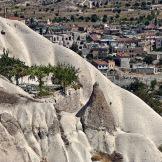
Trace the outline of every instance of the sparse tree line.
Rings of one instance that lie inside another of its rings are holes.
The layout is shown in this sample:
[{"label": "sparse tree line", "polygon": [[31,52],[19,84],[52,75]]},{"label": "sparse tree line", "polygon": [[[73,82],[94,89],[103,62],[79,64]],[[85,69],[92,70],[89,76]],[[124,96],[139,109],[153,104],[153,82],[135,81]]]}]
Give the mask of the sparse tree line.
[{"label": "sparse tree line", "polygon": [[161,114],[162,112],[162,103],[160,101],[158,96],[161,96],[162,94],[162,85],[158,85],[157,81],[155,80],[151,81],[150,86],[147,85],[143,83],[138,80],[134,81],[136,82],[130,84],[130,85],[126,87],[122,87],[133,93],[143,100],[145,102],[158,113]]},{"label": "sparse tree line", "polygon": [[105,23],[106,22],[110,19],[112,19],[106,15],[101,16],[101,17],[96,14],[92,14],[91,16],[81,16],[77,15],[79,16],[72,15],[69,17],[56,17],[51,21],[54,22],[58,22],[56,23],[65,22],[94,22],[92,23],[99,21],[101,21]]},{"label": "sparse tree line", "polygon": [[43,92],[44,80],[45,77],[47,77],[51,76],[51,81],[54,85],[56,83],[63,87],[63,92],[65,92],[65,90],[68,86],[72,86],[77,87],[76,85],[80,85],[78,79],[78,77],[79,69],[77,69],[73,66],[64,64],[59,64],[55,66],[50,65],[50,64],[46,66],[42,65],[36,66],[38,65],[34,65],[30,67],[26,65],[25,66],[25,62],[23,62],[19,59],[13,57],[9,57],[9,52],[5,50],[4,51],[2,56],[1,54],[0,63],[0,74],[2,75],[12,82],[13,82],[13,77],[16,82],[16,85],[19,85],[19,79],[24,77],[27,76],[30,78],[38,79],[37,80],[40,93]]}]

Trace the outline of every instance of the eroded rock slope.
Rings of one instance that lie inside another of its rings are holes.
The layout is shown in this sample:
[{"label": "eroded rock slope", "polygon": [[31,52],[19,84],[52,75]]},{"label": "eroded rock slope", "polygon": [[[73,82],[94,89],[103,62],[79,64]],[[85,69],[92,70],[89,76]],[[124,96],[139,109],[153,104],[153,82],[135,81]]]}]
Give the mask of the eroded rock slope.
[{"label": "eroded rock slope", "polygon": [[[77,93],[79,102],[78,109],[75,102],[70,102],[71,106],[67,105],[69,100],[74,101],[71,99],[61,100],[62,104],[58,103],[56,107],[54,103],[41,100],[36,100],[31,97],[20,88],[10,83],[5,78],[0,78],[0,162],[47,162],[91,162],[97,158],[101,161],[107,160],[112,161],[119,160],[125,162],[162,162],[162,153],[157,149],[162,143],[162,118],[156,113],[146,104],[136,96],[120,88],[112,83],[90,64],[75,53],[70,50],[60,46],[53,44],[46,39],[31,30],[23,24],[19,22],[0,18],[0,30],[5,31],[5,35],[0,35],[0,51],[4,48],[9,49],[10,55],[19,58],[24,61],[29,65],[36,64],[50,64],[55,65],[59,63],[71,64],[80,70],[79,76],[80,82],[83,86]],[[99,86],[94,86],[96,82]]]}]

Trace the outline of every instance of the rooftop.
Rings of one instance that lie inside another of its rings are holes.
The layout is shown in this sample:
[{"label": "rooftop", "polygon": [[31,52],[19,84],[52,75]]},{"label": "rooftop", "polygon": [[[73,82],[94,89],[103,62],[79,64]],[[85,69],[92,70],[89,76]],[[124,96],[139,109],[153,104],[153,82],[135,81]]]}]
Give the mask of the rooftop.
[{"label": "rooftop", "polygon": [[107,65],[108,63],[106,61],[100,60],[95,60],[92,62],[98,65]]}]

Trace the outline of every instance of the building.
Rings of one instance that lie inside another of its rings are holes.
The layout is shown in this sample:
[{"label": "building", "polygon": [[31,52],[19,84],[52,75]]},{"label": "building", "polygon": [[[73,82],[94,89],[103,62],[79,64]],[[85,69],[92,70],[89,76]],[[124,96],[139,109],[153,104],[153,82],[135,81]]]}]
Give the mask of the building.
[{"label": "building", "polygon": [[98,60],[94,60],[92,63],[98,70],[103,71],[107,71],[108,69],[108,63],[106,61]]},{"label": "building", "polygon": [[118,57],[119,63],[120,68],[129,69],[130,67],[130,58],[128,57],[122,56],[124,57],[119,56],[121,57]]},{"label": "building", "polygon": [[115,70],[115,61],[111,60],[108,60],[108,70]]},{"label": "building", "polygon": [[157,5],[152,5],[151,8],[151,10],[162,10],[162,4],[155,4]]},{"label": "building", "polygon": [[159,36],[155,38],[155,43],[156,49],[162,48],[162,36]]},{"label": "building", "polygon": [[156,67],[152,66],[147,66],[149,67],[145,66],[147,67],[143,66],[145,67],[137,67],[132,69],[132,72],[143,74],[151,75],[152,74],[158,74],[158,69]]},{"label": "building", "polygon": [[154,66],[152,65],[150,66],[146,64],[142,63],[135,63],[131,65],[131,71],[136,73],[145,74],[149,74],[147,75],[152,74],[157,74],[158,73],[158,69]]},{"label": "building", "polygon": [[104,46],[104,48],[100,47],[96,48],[92,48],[90,52],[93,56],[94,59],[103,59],[107,57],[109,52],[109,48],[105,48]]}]

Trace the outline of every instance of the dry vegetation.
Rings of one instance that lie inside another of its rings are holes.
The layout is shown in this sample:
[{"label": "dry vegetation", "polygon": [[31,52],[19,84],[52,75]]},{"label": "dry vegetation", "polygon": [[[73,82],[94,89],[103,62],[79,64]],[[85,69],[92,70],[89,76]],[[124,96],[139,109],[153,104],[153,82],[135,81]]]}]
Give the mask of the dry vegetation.
[{"label": "dry vegetation", "polygon": [[[8,16],[19,15],[17,16],[24,17],[32,17],[41,18],[45,20],[49,19],[53,19],[56,17],[69,17],[72,15],[76,15],[86,17],[90,16],[89,17],[93,14],[97,14],[98,16],[102,16],[106,15],[109,17],[115,17],[116,15],[117,14],[113,12],[111,6],[109,5],[105,7],[101,8],[85,9],[78,8],[73,9],[57,6],[40,6],[36,5],[22,6],[18,6],[12,5],[7,7],[8,9]],[[147,15],[151,12],[148,10],[149,11],[143,10],[127,11],[125,10],[120,13],[120,19],[127,18],[129,18],[128,19],[132,17],[134,18],[138,17],[142,15]],[[4,14],[4,8],[1,4],[0,9],[0,16],[3,16]],[[161,17],[160,15],[159,17]],[[77,25],[77,22],[76,23]]]},{"label": "dry vegetation", "polygon": [[98,153],[96,154],[91,158],[93,162],[94,161],[107,162],[112,162],[111,157],[108,155],[106,155],[102,153]]},{"label": "dry vegetation", "polygon": [[92,159],[91,157],[92,161],[109,162],[123,162],[123,158],[121,154],[115,152],[111,155],[109,155],[105,153],[99,152],[100,153],[96,153],[93,157],[92,155]]}]

